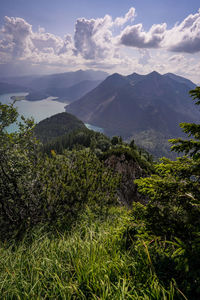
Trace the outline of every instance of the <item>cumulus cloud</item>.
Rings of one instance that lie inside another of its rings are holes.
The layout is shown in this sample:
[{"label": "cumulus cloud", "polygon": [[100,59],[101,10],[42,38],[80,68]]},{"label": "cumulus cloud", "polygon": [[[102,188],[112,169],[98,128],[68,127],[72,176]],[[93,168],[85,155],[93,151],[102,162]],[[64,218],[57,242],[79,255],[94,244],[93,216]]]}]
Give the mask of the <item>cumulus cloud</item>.
[{"label": "cumulus cloud", "polygon": [[144,31],[142,24],[137,24],[132,26],[128,26],[123,30],[118,38],[121,45],[142,49],[143,48],[147,49],[154,48],[164,48],[170,51],[184,53],[196,53],[200,51],[200,8],[197,14],[191,14],[187,17],[179,24],[174,25],[171,29],[167,29],[166,23],[160,24],[155,24],[151,27],[149,31]]},{"label": "cumulus cloud", "polygon": [[74,36],[67,34],[63,37],[47,32],[42,27],[34,31],[31,24],[21,18],[5,17],[5,21],[3,26],[0,30],[0,67],[4,68],[3,64],[10,66],[16,64],[16,68],[20,65],[28,69],[28,65],[34,68],[37,66],[43,67],[47,70],[57,70],[69,67],[71,69],[90,67],[105,69],[111,69],[118,72],[128,72],[134,70],[139,72],[144,71],[148,72],[154,69],[160,72],[163,70],[168,71],[168,69],[175,72],[178,64],[184,70],[189,62],[192,66],[188,71],[190,75],[196,72],[198,63],[198,57],[193,61],[190,60],[192,53],[194,57],[200,50],[200,10],[195,14],[191,14],[179,24],[175,24],[171,29],[168,29],[166,23],[160,24],[154,24],[149,30],[145,31],[142,24],[129,24],[135,20],[136,15],[135,8],[131,7],[125,15],[114,19],[108,15],[101,18],[91,19],[81,18],[76,21]]},{"label": "cumulus cloud", "polygon": [[197,14],[190,14],[183,22],[178,25],[175,25],[172,29],[167,32],[166,39],[166,46],[167,44],[169,50],[176,52],[193,53],[199,52],[200,50],[200,8]]},{"label": "cumulus cloud", "polygon": [[135,8],[131,7],[127,13],[126,13],[124,17],[117,17],[114,21],[114,25],[118,26],[122,26],[123,25],[129,21],[133,21],[135,17],[135,16],[136,15]]},{"label": "cumulus cloud", "polygon": [[113,24],[112,19],[108,14],[104,18],[92,19],[88,20],[84,18],[77,20],[75,27],[74,43],[75,49],[74,54],[80,54],[86,59],[91,59],[104,58],[108,56],[113,49],[112,40],[112,35],[111,28]]},{"label": "cumulus cloud", "polygon": [[142,24],[138,24],[131,26],[127,26],[122,32],[119,38],[119,43],[123,45],[128,46],[139,48],[158,48],[161,46],[161,42],[164,40],[166,28],[166,23],[162,23],[164,24],[157,24],[152,26],[148,32],[143,31],[143,26]]},{"label": "cumulus cloud", "polygon": [[129,21],[133,21],[135,16],[135,8],[131,7],[124,17],[118,17],[113,21],[111,16],[107,15],[103,18],[91,19],[89,20],[84,18],[78,19],[75,25],[74,45],[75,47],[74,53],[77,55],[80,54],[84,59],[89,60],[109,58],[114,57],[116,58],[117,52],[117,48],[115,44],[112,29],[114,27],[123,25]]},{"label": "cumulus cloud", "polygon": [[0,55],[1,63],[11,60],[26,60],[33,63],[50,63],[50,62],[59,64],[62,61],[67,64],[67,61],[71,60],[80,61],[94,60],[103,62],[103,60],[115,63],[119,56],[118,51],[118,47],[115,43],[115,39],[113,35],[113,28],[122,26],[128,22],[133,20],[135,16],[135,9],[132,7],[123,17],[119,17],[113,20],[111,16],[107,15],[103,18],[91,19],[82,18],[77,20],[75,26],[75,33],[73,38],[68,34],[63,38],[50,33],[46,32],[44,28],[39,28],[38,31],[33,31],[31,24],[27,23],[23,18],[5,17],[5,22],[0,31]]},{"label": "cumulus cloud", "polygon": [[[66,53],[71,50],[72,52],[72,39],[68,34],[64,39],[53,34],[45,32],[44,28],[39,28],[38,32],[33,32],[31,25],[21,18],[6,17],[5,18],[5,23],[0,32],[2,38],[0,41],[0,59],[3,54],[10,58],[10,60],[28,60],[31,62],[35,63],[43,61],[53,61],[61,55]],[[1,63],[3,62],[1,59]]]},{"label": "cumulus cloud", "polygon": [[2,36],[3,34],[3,38],[1,41],[0,46],[0,50],[1,52],[5,52],[5,51],[14,57],[17,58],[21,57],[28,54],[30,51],[32,47],[32,45],[30,37],[32,33],[32,26],[25,21],[24,19],[20,18],[14,18],[12,17],[10,18],[6,16],[5,19],[5,23],[1,31]]}]

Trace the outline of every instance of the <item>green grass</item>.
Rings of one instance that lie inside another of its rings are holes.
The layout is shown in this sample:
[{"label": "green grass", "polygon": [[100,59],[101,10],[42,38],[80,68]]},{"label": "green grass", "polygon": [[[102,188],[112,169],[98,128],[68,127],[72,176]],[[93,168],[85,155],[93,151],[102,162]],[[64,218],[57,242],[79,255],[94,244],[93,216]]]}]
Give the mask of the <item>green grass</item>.
[{"label": "green grass", "polygon": [[147,263],[148,257],[144,259],[140,252],[134,256],[125,248],[125,234],[129,218],[127,211],[121,208],[113,208],[105,220],[95,218],[91,212],[87,213],[72,231],[61,235],[42,234],[42,230],[38,230],[32,233],[32,239],[26,238],[17,245],[15,244],[9,245],[5,243],[0,245],[0,291],[1,299],[142,299],[174,299],[174,286],[172,283],[167,290],[164,289]]}]

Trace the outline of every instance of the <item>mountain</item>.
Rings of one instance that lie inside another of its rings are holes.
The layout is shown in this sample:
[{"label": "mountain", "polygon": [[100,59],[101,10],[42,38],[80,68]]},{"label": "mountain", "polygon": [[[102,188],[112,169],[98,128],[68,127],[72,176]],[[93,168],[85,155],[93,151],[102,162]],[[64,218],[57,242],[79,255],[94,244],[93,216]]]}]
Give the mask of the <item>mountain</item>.
[{"label": "mountain", "polygon": [[30,93],[26,99],[31,101],[44,99],[44,97],[53,96],[58,97],[60,101],[69,102],[76,100],[94,88],[103,80],[109,75],[106,72],[89,70],[84,71],[80,69],[79,71],[73,72],[60,73],[56,74],[39,76],[29,76],[4,78],[0,78],[0,80],[8,84],[12,84],[27,88]]},{"label": "mountain", "polygon": [[31,82],[37,78],[41,77],[40,76],[34,75],[29,75],[31,76],[26,76],[10,77],[2,77],[0,78],[0,82],[3,82],[8,84],[15,85],[22,87],[28,87],[30,90],[31,84]]},{"label": "mountain", "polygon": [[28,91],[28,89],[24,87],[14,84],[10,84],[5,82],[0,82],[0,95],[3,94],[17,92],[24,92]]},{"label": "mountain", "polygon": [[[160,143],[166,144],[166,140],[169,138],[183,135],[179,127],[179,122],[194,122],[200,119],[200,113],[192,103],[191,99],[188,94],[191,89],[191,82],[184,78],[171,74],[162,75],[154,71],[146,75],[140,75],[136,73],[127,76],[123,76],[116,73],[108,77],[98,86],[90,92],[78,100],[66,107],[67,111],[75,115],[84,122],[100,127],[104,128],[104,132],[110,135],[120,135],[126,139],[137,137],[137,142],[153,154],[157,148],[157,145],[162,148],[158,151],[161,155],[165,154]],[[156,142],[153,147],[149,147],[149,138],[151,142],[151,136]],[[146,136],[146,140],[138,140],[140,135]]]},{"label": "mountain", "polygon": [[[78,99],[96,87],[102,81],[92,80],[85,80],[66,88],[61,88],[54,86],[48,88],[40,91],[41,94],[46,94],[49,96],[51,96],[58,97],[59,101],[70,103]],[[37,99],[34,94],[35,93],[31,93],[31,94],[27,96],[27,100],[33,100],[29,98],[31,97],[35,97],[34,99]]]},{"label": "mountain", "polygon": [[194,89],[196,86],[193,82],[183,77],[176,75],[172,73],[167,73],[163,75],[166,76],[167,76],[177,81],[178,82],[183,83],[190,87],[190,89]]},{"label": "mountain", "polygon": [[64,112],[52,116],[41,121],[36,125],[34,130],[37,138],[44,143],[58,137],[58,136],[62,136],[74,130],[81,129],[86,129],[86,128],[83,122],[79,120],[74,116],[66,112]]},{"label": "mountain", "polygon": [[88,70],[89,71],[78,70],[80,71],[72,72],[61,73],[55,74],[42,76],[35,78],[29,83],[29,87],[33,89],[34,90],[42,90],[57,89],[57,90],[71,87],[83,81],[87,80],[91,81],[96,80],[100,80],[100,81],[104,80],[107,76],[108,74],[104,72]]},{"label": "mountain", "polygon": [[69,102],[72,102],[78,99],[83,95],[87,93],[98,86],[100,84],[101,80],[84,80],[68,88],[64,89],[63,90],[61,94],[60,92],[60,97],[64,97],[64,101],[65,100]]},{"label": "mountain", "polygon": [[50,87],[65,88],[72,86],[82,81],[87,80],[97,80],[101,81],[105,79],[108,75],[108,73],[100,71],[87,70],[83,71],[84,70],[80,70],[72,72],[59,73],[48,75],[32,75],[28,76],[10,77],[4,77],[0,78],[0,81],[9,83],[10,84],[14,84],[19,85],[24,87],[25,86],[32,89],[45,89]]}]

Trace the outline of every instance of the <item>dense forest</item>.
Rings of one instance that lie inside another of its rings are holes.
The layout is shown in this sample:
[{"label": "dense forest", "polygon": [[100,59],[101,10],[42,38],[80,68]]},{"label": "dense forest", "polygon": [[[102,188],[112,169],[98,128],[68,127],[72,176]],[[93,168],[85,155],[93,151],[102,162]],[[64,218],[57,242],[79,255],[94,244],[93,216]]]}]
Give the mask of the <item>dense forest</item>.
[{"label": "dense forest", "polygon": [[[0,104],[0,260],[0,294],[2,299],[150,299],[200,299],[200,128],[200,124],[188,123],[181,123],[180,127],[188,135],[188,139],[177,138],[170,140],[172,150],[182,155],[173,161],[164,157],[158,164],[148,152],[136,146],[133,139],[129,144],[122,141],[121,137],[116,136],[109,138],[101,133],[93,132],[80,123],[78,127],[73,128],[72,123],[78,121],[71,117],[70,130],[49,128],[49,139],[41,139],[47,134],[45,125],[40,132],[34,121],[21,117],[18,132],[8,133],[5,128],[17,120],[18,114],[14,106]],[[200,86],[189,92],[195,104],[200,106]]]}]

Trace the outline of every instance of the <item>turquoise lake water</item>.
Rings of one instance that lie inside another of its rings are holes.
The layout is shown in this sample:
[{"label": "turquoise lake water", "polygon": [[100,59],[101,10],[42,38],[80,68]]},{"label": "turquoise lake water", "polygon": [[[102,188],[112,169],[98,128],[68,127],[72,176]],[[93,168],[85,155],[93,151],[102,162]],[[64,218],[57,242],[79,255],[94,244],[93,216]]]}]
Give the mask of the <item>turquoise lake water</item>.
[{"label": "turquoise lake water", "polygon": [[100,127],[95,126],[87,123],[85,123],[85,126],[89,129],[102,133],[104,133],[104,129]]},{"label": "turquoise lake water", "polygon": [[[18,101],[15,104],[20,115],[22,114],[26,117],[33,117],[36,123],[46,118],[58,113],[65,111],[64,107],[66,106],[66,103],[62,103],[54,100],[55,101],[51,100],[56,98],[50,97],[43,100],[37,101],[28,101],[24,100]],[[28,94],[26,93],[11,93],[13,94],[8,94],[0,95],[0,101],[4,104],[12,103],[14,101],[10,98],[13,96],[24,96]]]},{"label": "turquoise lake water", "polygon": [[[33,117],[33,118],[36,124],[37,123],[42,120],[55,114],[66,111],[65,110],[65,106],[68,104],[56,101],[54,97],[48,97],[48,98],[38,101],[33,101],[21,100],[16,102],[15,105],[19,113],[19,115],[23,115],[24,117],[29,118]],[[25,93],[21,92],[23,93],[12,93],[0,95],[0,102],[3,104],[8,104],[13,102],[14,101],[10,98],[13,96],[25,96],[29,93]],[[94,130],[94,131],[103,132],[103,129],[99,127],[91,125],[92,124],[85,124],[88,128]],[[9,132],[14,132],[12,131],[18,130],[17,129],[16,125],[12,124],[8,129]]]}]

